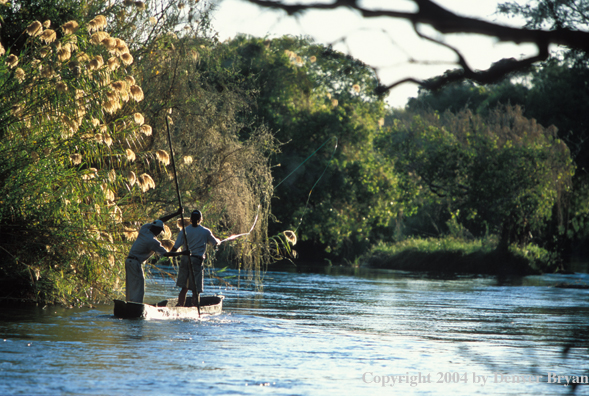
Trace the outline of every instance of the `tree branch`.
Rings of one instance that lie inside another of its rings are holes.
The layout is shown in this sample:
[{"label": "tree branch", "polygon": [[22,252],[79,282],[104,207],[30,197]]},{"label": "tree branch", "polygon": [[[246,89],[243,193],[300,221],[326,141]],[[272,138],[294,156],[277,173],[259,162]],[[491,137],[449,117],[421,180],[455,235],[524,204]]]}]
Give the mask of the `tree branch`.
[{"label": "tree branch", "polygon": [[[358,11],[364,18],[385,17],[408,20],[413,23],[416,31],[421,37],[447,47],[454,51],[458,56],[461,69],[429,81],[421,81],[411,78],[407,78],[386,86],[380,86],[376,91],[382,94],[397,86],[406,82],[416,83],[428,89],[435,90],[449,83],[465,79],[469,79],[482,84],[487,84],[495,82],[515,71],[524,70],[534,63],[547,59],[549,54],[548,49],[550,44],[565,46],[589,53],[589,32],[563,28],[548,30],[517,28],[505,26],[473,18],[460,16],[436,4],[430,0],[413,0],[418,7],[417,12],[403,12],[387,10],[372,10],[361,7],[359,0],[336,0],[332,3],[284,4],[280,1],[264,0],[246,0],[261,7],[284,10],[288,15],[301,14],[308,10],[333,10],[341,7]],[[494,37],[503,42],[512,42],[517,44],[526,43],[535,44],[538,49],[538,55],[519,60],[511,59],[502,59],[492,65],[489,69],[481,71],[475,71],[470,68],[458,50],[436,40],[426,37],[418,32],[417,25],[426,23],[442,34],[466,33]]]}]

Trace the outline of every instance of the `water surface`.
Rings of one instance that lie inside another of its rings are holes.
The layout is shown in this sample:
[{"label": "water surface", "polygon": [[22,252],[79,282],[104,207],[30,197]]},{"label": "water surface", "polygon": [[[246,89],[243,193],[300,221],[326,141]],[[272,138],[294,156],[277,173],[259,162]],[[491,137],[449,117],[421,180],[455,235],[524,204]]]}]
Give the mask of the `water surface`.
[{"label": "water surface", "polygon": [[[59,395],[71,394],[104,395],[168,394],[173,395],[236,395],[261,394],[284,395],[428,394],[539,395],[569,394],[573,389],[563,377],[589,376],[587,332],[589,321],[589,290],[555,288],[555,284],[562,282],[589,284],[587,275],[540,276],[504,279],[478,276],[442,278],[394,271],[362,271],[353,276],[330,273],[267,272],[263,281],[263,292],[241,280],[238,288],[206,288],[226,296],[223,314],[198,320],[124,320],[113,318],[111,305],[80,309],[51,307],[0,311],[0,395]],[[146,301],[152,302],[177,295],[172,281],[156,278],[148,283]],[[576,388],[576,394],[589,394],[589,384]]]}]

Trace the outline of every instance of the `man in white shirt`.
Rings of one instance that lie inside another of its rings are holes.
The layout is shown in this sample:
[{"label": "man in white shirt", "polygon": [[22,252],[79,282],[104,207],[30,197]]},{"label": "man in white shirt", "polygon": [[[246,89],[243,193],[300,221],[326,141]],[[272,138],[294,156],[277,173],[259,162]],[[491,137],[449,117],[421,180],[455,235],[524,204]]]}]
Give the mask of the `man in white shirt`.
[{"label": "man in white shirt", "polygon": [[156,238],[164,229],[164,222],[183,213],[180,209],[179,211],[161,218],[150,223],[144,224],[139,230],[137,239],[135,240],[125,261],[126,277],[126,300],[139,303],[143,303],[145,287],[145,278],[142,264],[155,253],[161,256],[172,256],[187,255],[187,252],[175,252],[175,250],[168,252],[162,245],[160,241]]},{"label": "man in white shirt", "polygon": [[[193,290],[193,306],[197,305],[197,300],[198,296],[203,290],[203,264],[205,257],[207,243],[215,246],[222,242],[212,234],[211,230],[200,225],[203,218],[202,214],[198,209],[191,213],[191,224],[179,233],[172,251],[175,251],[183,245],[186,251],[185,241],[187,242],[190,255],[190,260],[186,257],[182,257],[180,267],[178,273],[177,286],[181,288],[178,299],[178,306],[184,306],[188,289]],[[190,278],[190,275],[189,260],[194,275],[196,287]]]}]

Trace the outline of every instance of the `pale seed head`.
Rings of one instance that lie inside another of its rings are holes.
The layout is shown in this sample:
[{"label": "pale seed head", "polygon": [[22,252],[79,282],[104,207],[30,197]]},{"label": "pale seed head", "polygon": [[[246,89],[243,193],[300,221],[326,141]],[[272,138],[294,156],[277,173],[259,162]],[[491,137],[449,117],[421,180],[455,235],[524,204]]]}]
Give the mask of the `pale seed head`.
[{"label": "pale seed head", "polygon": [[151,176],[146,173],[143,174],[138,177],[138,183],[142,191],[142,192],[146,192],[150,189],[155,188],[155,183],[151,177]]},{"label": "pale seed head", "polygon": [[121,55],[121,59],[124,65],[129,65],[133,63],[133,58],[131,54],[127,52]]},{"label": "pale seed head", "polygon": [[144,99],[144,95],[142,89],[137,85],[132,85],[130,88],[130,92],[134,100],[138,102],[143,100]]},{"label": "pale seed head", "polygon": [[76,55],[77,62],[84,63],[89,61],[90,59],[90,58],[85,52],[81,52]]},{"label": "pale seed head", "polygon": [[134,162],[136,158],[135,153],[130,149],[126,149],[126,152],[127,160],[131,162]]},{"label": "pale seed head", "polygon": [[108,59],[107,63],[110,70],[113,71],[117,70],[120,66],[120,62],[118,58],[114,57],[112,57]]},{"label": "pale seed head", "polygon": [[57,52],[58,59],[59,61],[64,62],[69,59],[70,59],[71,55],[71,52],[69,47],[61,47]]},{"label": "pale seed head", "polygon": [[40,36],[40,40],[46,43],[47,44],[54,42],[56,39],[56,34],[54,30],[50,29],[45,29]]},{"label": "pale seed head", "polygon": [[130,186],[132,186],[136,183],[137,179],[136,174],[132,171],[130,171],[127,178],[129,182]]},{"label": "pale seed head", "polygon": [[177,228],[181,230],[183,229],[183,225],[184,227],[184,228],[192,224],[191,221],[191,219],[187,217],[182,218],[184,219],[178,219],[176,223]]},{"label": "pale seed head", "polygon": [[77,21],[73,20],[71,20],[62,25],[62,29],[63,29],[65,35],[73,34],[79,27],[79,25]]},{"label": "pale seed head", "polygon": [[169,165],[170,161],[170,158],[168,154],[165,150],[157,150],[156,153],[156,157],[160,162],[166,166]]},{"label": "pale seed head", "polygon": [[174,241],[173,241],[169,239],[163,239],[161,242],[162,246],[168,251],[170,251],[174,246]]},{"label": "pale seed head", "polygon": [[89,32],[101,30],[105,28],[107,24],[107,20],[106,17],[102,15],[98,15],[88,23],[88,27],[87,28]]},{"label": "pale seed head", "polygon": [[25,73],[23,69],[19,68],[18,67],[15,71],[15,78],[21,83],[24,81],[25,77]]},{"label": "pale seed head", "polygon": [[103,31],[98,31],[94,33],[93,33],[91,37],[90,42],[95,45],[98,45],[102,43],[102,41],[109,37],[110,37],[109,34]]},{"label": "pale seed head", "polygon": [[109,37],[107,37],[101,41],[101,44],[107,48],[107,50],[112,51],[116,49],[116,42],[115,38]]},{"label": "pale seed head", "polygon": [[127,86],[126,81],[125,81],[119,80],[121,81],[116,81],[111,83],[112,88],[117,92],[120,92],[126,90]]},{"label": "pale seed head", "polygon": [[43,30],[43,27],[40,21],[34,21],[25,30],[28,35],[33,36],[37,36],[41,34]]},{"label": "pale seed head", "polygon": [[142,114],[140,113],[135,113],[134,115],[134,119],[135,123],[136,123],[141,126],[144,122],[144,118]]},{"label": "pale seed head", "polygon": [[16,55],[12,54],[10,54],[6,59],[6,64],[11,68],[13,68],[17,66],[19,61],[18,57]]},{"label": "pale seed head", "polygon": [[129,228],[125,227],[123,233],[123,234],[127,240],[132,241],[137,239],[138,235],[138,231],[131,228]]},{"label": "pale seed head", "polygon": [[116,43],[116,49],[119,54],[129,53],[129,50],[127,45],[126,42],[118,38],[115,39]]},{"label": "pale seed head", "polygon": [[129,94],[130,93],[126,90],[119,92],[120,98],[123,102],[128,102],[130,98]]},{"label": "pale seed head", "polygon": [[115,200],[115,195],[113,191],[109,189],[108,188],[105,192],[105,198],[106,200],[111,202]]},{"label": "pale seed head", "polygon": [[289,230],[285,230],[284,232],[283,230],[283,234],[289,243],[294,246],[297,242],[297,237],[294,231]]},{"label": "pale seed head", "polygon": [[166,239],[170,239],[172,235],[170,228],[165,224],[164,225],[164,229],[162,235],[163,238]]},{"label": "pale seed head", "polygon": [[105,64],[101,55],[97,55],[89,62],[88,67],[89,65],[90,70],[96,70],[100,68]]},{"label": "pale seed head", "polygon": [[151,136],[152,134],[152,127],[146,124],[145,124],[141,126],[141,132],[147,136]]}]

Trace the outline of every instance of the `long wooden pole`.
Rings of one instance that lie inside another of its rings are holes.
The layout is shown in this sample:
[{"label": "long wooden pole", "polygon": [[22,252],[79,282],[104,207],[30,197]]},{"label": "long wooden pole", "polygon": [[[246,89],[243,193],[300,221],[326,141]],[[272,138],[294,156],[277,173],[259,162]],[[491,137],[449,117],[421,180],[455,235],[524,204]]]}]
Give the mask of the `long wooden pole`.
[{"label": "long wooden pole", "polygon": [[171,139],[169,124],[167,116],[166,117],[166,122],[168,138],[169,145],[171,158],[171,163],[174,175],[175,184],[177,195],[178,200],[181,211],[181,222],[184,239],[185,246],[189,253],[188,259],[189,275],[191,282],[194,286],[193,293],[193,298],[195,294],[196,296],[198,314],[200,318],[200,298],[198,290],[198,286],[196,284],[196,278],[192,266],[191,257],[191,253],[188,244],[184,222],[184,218],[183,214],[182,205],[181,195],[179,189],[179,185],[176,171],[174,155]]}]

